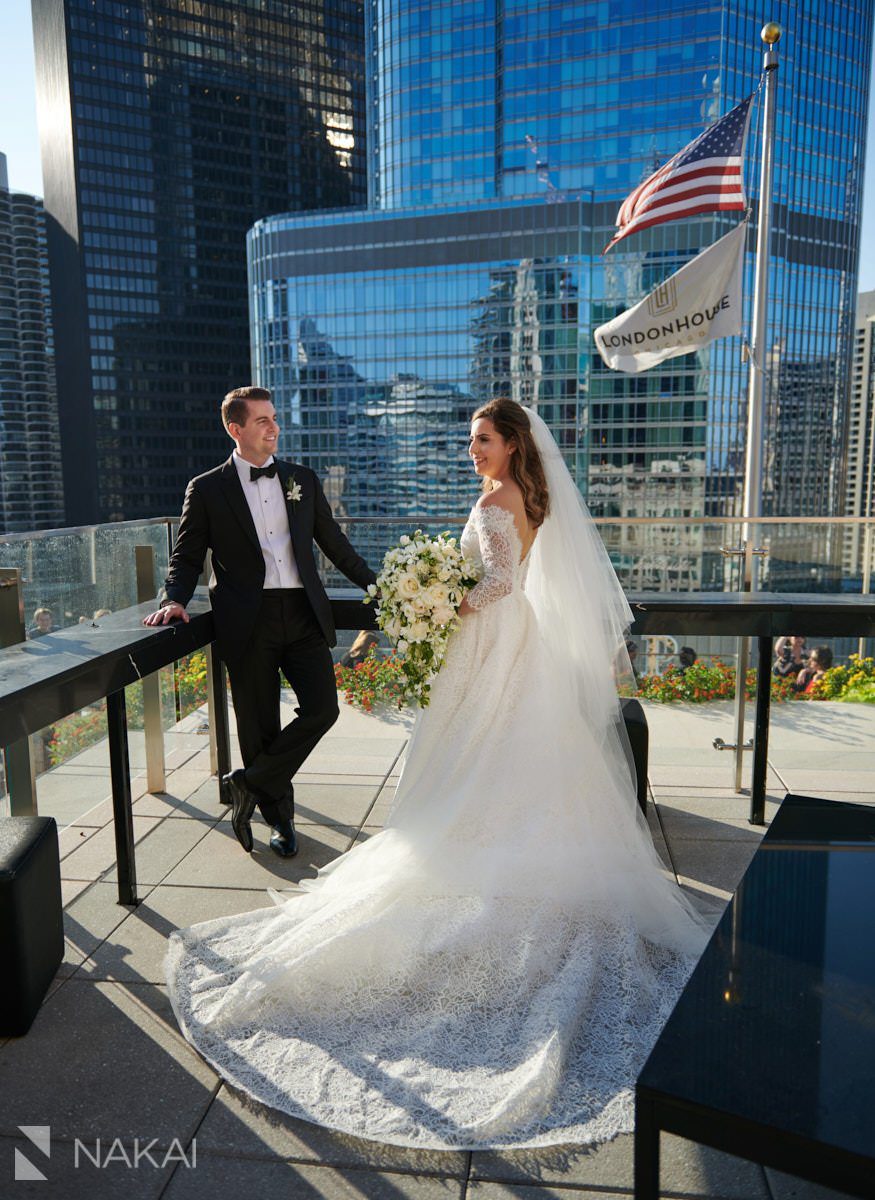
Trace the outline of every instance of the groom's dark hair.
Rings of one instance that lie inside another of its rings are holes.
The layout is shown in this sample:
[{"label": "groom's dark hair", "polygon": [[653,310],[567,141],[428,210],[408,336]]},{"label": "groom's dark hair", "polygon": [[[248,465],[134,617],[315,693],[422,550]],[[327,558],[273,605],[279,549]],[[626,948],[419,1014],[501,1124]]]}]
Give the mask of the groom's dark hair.
[{"label": "groom's dark hair", "polygon": [[222,421],[228,433],[230,423],[245,425],[248,415],[248,400],[271,400],[272,396],[270,390],[256,386],[245,386],[233,390],[224,397],[221,408]]}]

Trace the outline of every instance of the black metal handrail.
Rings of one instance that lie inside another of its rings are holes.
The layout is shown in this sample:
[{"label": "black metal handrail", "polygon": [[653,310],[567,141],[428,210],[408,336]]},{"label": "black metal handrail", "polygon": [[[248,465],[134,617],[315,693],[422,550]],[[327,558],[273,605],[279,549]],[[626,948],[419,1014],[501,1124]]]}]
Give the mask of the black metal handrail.
[{"label": "black metal handrail", "polygon": [[[201,591],[189,605],[190,621],[155,627],[144,626],[141,619],[154,609],[154,601],[117,611],[93,626],[76,626],[0,650],[0,745],[10,748],[30,735],[74,711],[106,698],[120,903],[137,903],[132,810],[124,688],[200,648],[211,652],[215,626],[207,597]],[[750,820],[758,825],[764,823],[765,789],[773,638],[790,632],[801,635],[875,635],[875,596],[747,593],[630,594],[634,633],[726,634],[757,637],[759,674],[756,707]],[[212,655],[210,704],[219,775],[230,768],[227,690],[223,665]],[[339,630],[376,629],[373,607],[363,603],[360,591],[342,588],[330,592],[335,623]]]}]

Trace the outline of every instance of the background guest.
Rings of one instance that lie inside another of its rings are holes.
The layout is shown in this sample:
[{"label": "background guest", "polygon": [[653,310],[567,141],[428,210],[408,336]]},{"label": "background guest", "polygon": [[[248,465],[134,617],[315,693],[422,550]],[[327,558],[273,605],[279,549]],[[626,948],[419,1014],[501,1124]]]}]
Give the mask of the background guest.
[{"label": "background guest", "polygon": [[831,667],[833,662],[833,656],[831,648],[827,645],[822,645],[814,648],[809,657],[809,665],[803,668],[797,676],[794,688],[797,692],[810,693],[814,684],[820,680]]},{"label": "background guest", "polygon": [[806,647],[806,637],[794,635],[779,638],[775,644],[775,663],[773,667],[773,674],[783,677],[795,677],[802,668],[808,664],[809,653]]},{"label": "background guest", "polygon": [[54,628],[52,611],[46,607],[39,607],[34,612],[31,626],[26,630],[26,636],[29,640],[52,632]]},{"label": "background guest", "polygon": [[370,650],[378,644],[379,639],[377,634],[372,631],[362,630],[357,635],[349,650],[341,656],[340,663],[344,668],[354,667],[368,656]]}]

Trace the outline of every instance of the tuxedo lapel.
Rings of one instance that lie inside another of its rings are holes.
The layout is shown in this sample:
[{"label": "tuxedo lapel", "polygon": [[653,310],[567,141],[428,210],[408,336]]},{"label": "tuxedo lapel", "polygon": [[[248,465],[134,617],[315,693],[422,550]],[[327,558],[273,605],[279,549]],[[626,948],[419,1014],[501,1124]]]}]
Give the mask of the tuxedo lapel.
[{"label": "tuxedo lapel", "polygon": [[295,548],[300,532],[299,526],[300,522],[296,519],[298,515],[297,511],[301,504],[301,500],[293,500],[289,498],[289,493],[299,481],[295,475],[294,465],[284,462],[277,461],[277,474],[283,488],[290,532],[293,548]]},{"label": "tuxedo lapel", "polygon": [[221,468],[221,479],[223,491],[228,502],[248,537],[261,555],[261,548],[249,507],[245,496],[232,455]]}]

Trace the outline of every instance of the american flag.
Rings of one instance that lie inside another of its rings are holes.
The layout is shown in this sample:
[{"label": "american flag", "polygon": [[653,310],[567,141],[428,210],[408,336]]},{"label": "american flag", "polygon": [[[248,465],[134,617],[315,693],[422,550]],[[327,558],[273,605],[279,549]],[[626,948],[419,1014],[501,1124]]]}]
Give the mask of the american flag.
[{"label": "american flag", "polygon": [[617,231],[605,251],[630,234],[657,224],[718,210],[743,210],[747,207],[742,176],[745,143],[750,117],[752,94],[706,130],[635,189],[622,204],[616,219]]}]

